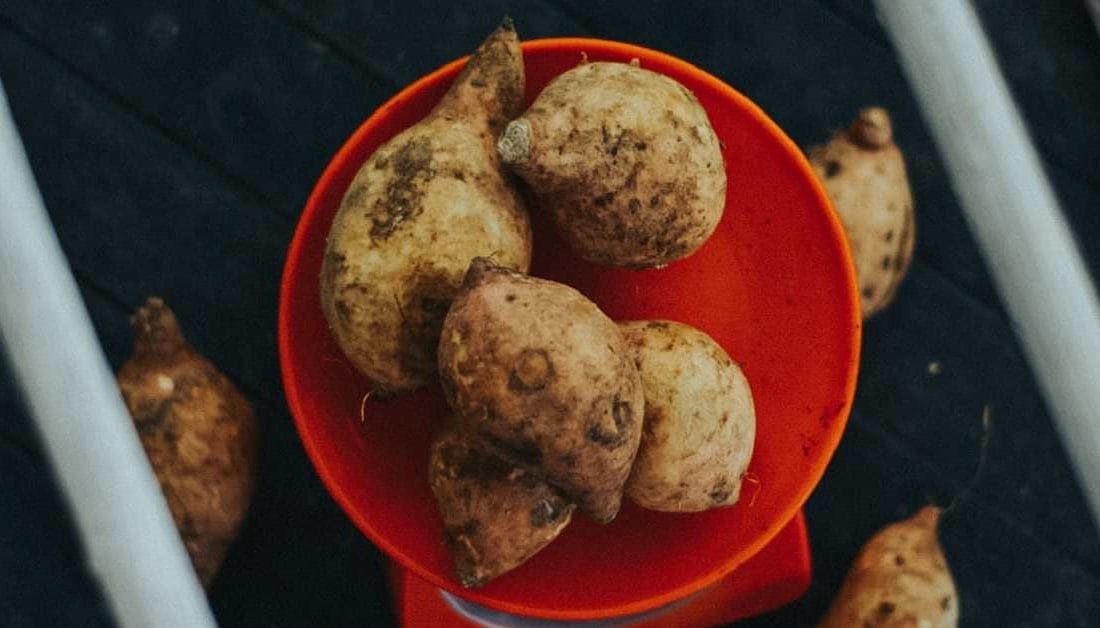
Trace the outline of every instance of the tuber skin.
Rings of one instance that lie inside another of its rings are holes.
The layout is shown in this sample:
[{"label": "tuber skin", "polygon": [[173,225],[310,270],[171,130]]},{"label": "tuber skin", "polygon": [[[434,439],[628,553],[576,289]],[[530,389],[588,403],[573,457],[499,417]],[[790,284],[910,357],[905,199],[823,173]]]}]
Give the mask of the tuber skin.
[{"label": "tuber skin", "polygon": [[471,435],[451,426],[439,433],[432,442],[429,473],[431,487],[438,503],[448,543],[454,558],[457,577],[464,587],[477,587],[519,566],[557,537],[570,521],[575,507],[558,491],[531,473],[492,454]]},{"label": "tuber skin", "polygon": [[626,495],[640,506],[656,510],[676,512],[693,512],[732,505],[737,502],[754,447],[756,421],[751,389],[739,367],[709,335],[691,326],[671,321],[630,321],[619,324],[639,370],[645,395],[645,414],[641,444],[625,489]]},{"label": "tuber skin", "polygon": [[436,348],[442,321],[472,258],[491,255],[499,264],[525,271],[530,265],[532,240],[525,203],[513,180],[503,172],[494,145],[505,124],[521,112],[525,78],[518,38],[509,20],[482,43],[441,101],[426,118],[379,147],[363,165],[351,183],[330,229],[321,272],[321,302],[331,332],[347,358],[372,381],[376,400],[416,389],[432,380],[436,372]]},{"label": "tuber skin", "polygon": [[640,377],[617,326],[593,303],[569,286],[507,270],[481,258],[475,259],[445,321],[439,348],[440,375],[445,395],[463,428],[477,435],[502,456],[549,481],[597,522],[611,522],[620,508],[623,488],[640,441],[644,402]]},{"label": "tuber skin", "polygon": [[941,509],[928,505],[908,519],[887,526],[870,539],[857,556],[831,608],[819,624],[819,628],[838,628],[851,626],[952,628],[958,625],[959,606],[957,590],[937,536]]},{"label": "tuber skin", "polygon": [[158,298],[150,298],[130,319],[135,332],[134,353],[118,372],[118,385],[200,581],[208,591],[248,509],[256,481],[258,458],[258,426],[251,404],[211,362],[195,352],[182,335],[173,312]]},{"label": "tuber skin", "polygon": [[726,175],[720,144],[703,107],[689,90],[669,77],[630,64],[590,62],[565,72],[550,83],[522,116],[509,124],[497,145],[502,160],[530,185],[536,207],[550,213],[559,231],[580,257],[596,263],[635,268],[659,267],[692,254],[712,235],[721,218],[725,207]]},{"label": "tuber skin", "polygon": [[862,315],[865,320],[890,304],[910,265],[915,245],[915,221],[912,195],[902,154],[894,142],[891,119],[886,110],[878,107],[863,109],[848,130],[837,133],[826,145],[813,148],[808,153],[811,164],[822,183],[845,229],[856,273]]}]

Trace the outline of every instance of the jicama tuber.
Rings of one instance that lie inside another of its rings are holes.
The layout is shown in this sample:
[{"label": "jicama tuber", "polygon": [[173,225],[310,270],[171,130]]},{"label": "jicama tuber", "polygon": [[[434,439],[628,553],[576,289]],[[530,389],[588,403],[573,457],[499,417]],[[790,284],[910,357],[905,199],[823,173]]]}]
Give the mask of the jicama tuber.
[{"label": "jicama tuber", "polygon": [[502,159],[529,184],[539,210],[549,212],[561,233],[578,255],[592,262],[636,268],[660,266],[692,254],[711,236],[723,215],[726,193],[726,174],[720,144],[703,107],[689,90],[671,78],[630,64],[590,62],[565,72],[550,83],[521,117],[510,123],[497,145]]},{"label": "jicama tuber", "polygon": [[429,469],[430,484],[437,501],[459,580],[466,587],[476,587],[520,565],[558,536],[570,521],[574,507],[555,489],[529,471],[491,454],[468,433],[450,427],[440,432],[433,441]]},{"label": "jicama tuber", "polygon": [[927,506],[908,519],[887,526],[870,539],[857,556],[831,608],[819,624],[819,628],[846,628],[851,626],[953,628],[958,624],[959,607],[957,590],[938,538],[938,527],[941,510],[933,506]]},{"label": "jicama tuber", "polygon": [[739,367],[709,335],[691,326],[671,321],[632,321],[619,324],[641,375],[645,399],[643,434],[638,453],[625,489],[626,495],[639,505],[655,510],[689,512],[731,505],[738,500],[742,482],[754,448],[755,414],[751,390]]},{"label": "jicama tuber", "polygon": [[193,564],[203,585],[209,589],[250,505],[257,473],[258,426],[252,407],[235,386],[210,361],[198,354],[182,336],[176,317],[160,298],[149,298],[130,320],[135,332],[135,352],[118,372],[118,385]]},{"label": "jicama tuber", "polygon": [[902,154],[893,141],[892,124],[888,113],[881,107],[863,109],[849,128],[836,134],[827,145],[812,148],[808,154],[811,164],[822,183],[844,227],[856,272],[862,315],[867,318],[890,304],[911,263],[915,242],[915,223],[913,199]]},{"label": "jicama tuber", "polygon": [[363,165],[351,183],[331,227],[321,274],[322,307],[335,340],[353,364],[373,382],[375,399],[419,388],[436,374],[436,351],[441,323],[472,258],[491,255],[499,264],[525,271],[530,263],[532,242],[529,222],[522,195],[502,171],[494,144],[505,123],[520,113],[524,89],[524,69],[518,39],[509,20],[480,45],[444,97],[426,118],[379,147]]},{"label": "jicama tuber", "polygon": [[566,494],[584,512],[599,522],[610,522],[619,510],[623,488],[640,441],[644,399],[639,375],[617,326],[593,303],[569,286],[503,269],[480,258],[474,261],[445,321],[439,349],[440,374],[444,392],[461,425],[477,435],[512,462],[535,472]]}]

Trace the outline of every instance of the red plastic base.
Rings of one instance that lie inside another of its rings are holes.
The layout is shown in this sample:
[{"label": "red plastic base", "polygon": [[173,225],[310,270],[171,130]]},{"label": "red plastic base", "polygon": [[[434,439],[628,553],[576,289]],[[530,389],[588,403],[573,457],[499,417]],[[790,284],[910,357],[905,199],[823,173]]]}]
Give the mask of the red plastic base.
[{"label": "red plastic base", "polygon": [[[811,581],[811,557],[804,515],[800,510],[770,544],[729,575],[711,587],[668,607],[647,613],[637,619],[636,626],[710,626],[731,622],[776,609],[793,601],[805,593]],[[403,626],[416,627],[447,627],[468,628],[482,626],[459,612],[443,597],[442,591],[391,562],[389,577],[396,613]]]}]

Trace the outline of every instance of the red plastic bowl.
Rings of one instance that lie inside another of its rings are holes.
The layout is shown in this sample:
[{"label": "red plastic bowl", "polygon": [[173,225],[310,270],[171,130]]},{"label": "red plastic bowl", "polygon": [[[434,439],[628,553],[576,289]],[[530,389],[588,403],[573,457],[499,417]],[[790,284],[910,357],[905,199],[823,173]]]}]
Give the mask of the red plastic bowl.
[{"label": "red plastic bowl", "polygon": [[753,389],[758,422],[755,452],[741,501],[733,507],[696,514],[663,514],[626,504],[615,522],[601,527],[580,514],[555,542],[519,568],[476,590],[464,590],[455,578],[427,477],[428,445],[432,431],[446,418],[447,409],[437,386],[390,402],[363,401],[370,384],[353,370],[330,336],[319,304],[318,281],[326,234],[347,186],[360,165],[382,143],[428,114],[465,62],[454,61],[414,83],[377,110],[342,147],[317,183],[298,225],[285,266],[280,300],[279,343],[285,390],[300,436],[324,484],[360,529],[389,556],[429,582],[487,607],[516,614],[555,619],[598,619],[642,612],[679,600],[729,574],[772,539],[804,503],[819,480],[843,433],[853,395],[858,361],[860,321],[853,274],[841,226],[799,149],[756,105],[715,77],[666,54],[622,43],[574,38],[531,41],[524,44],[529,100],[551,79],[579,62],[584,52],[590,60],[628,61],[638,57],[643,67],[671,76],[692,90],[706,109],[723,146],[728,175],[727,207],[719,229],[695,255],[661,270],[631,271],[589,265],[571,254],[540,215],[533,216],[535,247],[533,274],[568,283],[590,297],[613,319],[669,318],[695,325],[712,335],[742,367]]}]

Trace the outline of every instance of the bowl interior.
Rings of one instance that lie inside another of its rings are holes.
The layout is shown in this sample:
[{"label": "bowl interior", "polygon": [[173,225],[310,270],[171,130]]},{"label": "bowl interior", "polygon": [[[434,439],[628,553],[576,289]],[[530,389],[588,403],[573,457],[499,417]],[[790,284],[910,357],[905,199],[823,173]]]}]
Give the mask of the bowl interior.
[{"label": "bowl interior", "polygon": [[841,436],[853,395],[860,329],[852,272],[839,224],[797,147],[751,102],[717,79],[684,62],[647,49],[599,40],[557,39],[524,43],[529,101],[555,76],[577,64],[585,52],[590,60],[628,61],[639,57],[643,67],[669,75],[693,91],[707,111],[724,148],[728,179],[727,210],[717,231],[696,255],[659,270],[627,271],[586,264],[571,254],[540,215],[533,215],[535,246],[533,274],[568,283],[590,297],[613,319],[674,319],[705,329],[742,367],[753,389],[758,422],[754,456],[740,502],[731,508],[695,514],[662,514],[627,505],[610,525],[596,525],[580,514],[556,541],[516,570],[477,590],[465,590],[456,581],[427,479],[428,444],[433,430],[445,420],[447,409],[437,386],[387,403],[363,400],[371,385],[354,371],[329,335],[319,303],[318,280],[326,234],[344,193],[358,167],[379,145],[427,114],[460,69],[462,60],[451,63],[407,88],[372,115],[342,148],[319,181],[302,217],[287,258],[280,304],[280,350],[287,398],[305,446],[326,486],[356,524],[391,557],[430,582],[483,605],[508,612],[558,619],[595,618],[643,611],[677,600],[719,579],[764,546],[799,509],[819,479]]}]

